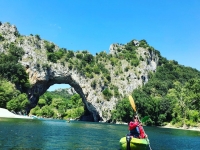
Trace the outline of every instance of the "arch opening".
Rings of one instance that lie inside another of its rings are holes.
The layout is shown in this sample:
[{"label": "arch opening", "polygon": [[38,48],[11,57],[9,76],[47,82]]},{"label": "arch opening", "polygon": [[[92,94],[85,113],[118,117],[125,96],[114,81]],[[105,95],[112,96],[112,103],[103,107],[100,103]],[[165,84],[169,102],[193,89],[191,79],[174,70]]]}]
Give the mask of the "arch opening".
[{"label": "arch opening", "polygon": [[[32,113],[34,112],[35,114],[39,112],[41,115],[44,114],[44,117],[48,115],[54,115],[54,119],[55,118],[62,119],[69,119],[67,118],[83,121],[93,121],[98,122],[100,119],[99,115],[95,109],[95,108],[91,106],[91,105],[87,100],[85,95],[82,89],[79,84],[78,84],[73,80],[66,80],[61,82],[59,79],[59,81],[55,80],[51,80],[48,82],[38,82],[29,90],[28,95],[29,99],[31,103],[30,107],[28,108],[28,112]],[[64,102],[60,96],[60,98],[56,98],[49,100],[48,97],[55,87],[58,87],[57,91],[61,90],[63,92],[62,90],[67,91],[69,95],[70,93],[70,97],[67,103],[64,99]],[[50,107],[54,109],[54,114],[53,113],[50,109]],[[63,85],[66,85],[63,87],[69,87],[67,88],[63,88],[62,89]],[[55,110],[56,107],[57,110]],[[47,98],[44,97],[46,96]]]}]

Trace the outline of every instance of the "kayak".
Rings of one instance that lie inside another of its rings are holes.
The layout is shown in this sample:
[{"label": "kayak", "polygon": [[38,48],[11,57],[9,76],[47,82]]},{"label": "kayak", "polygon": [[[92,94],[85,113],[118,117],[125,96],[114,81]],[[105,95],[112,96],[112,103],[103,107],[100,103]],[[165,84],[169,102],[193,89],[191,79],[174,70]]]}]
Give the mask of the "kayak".
[{"label": "kayak", "polygon": [[126,149],[133,150],[147,150],[149,147],[149,143],[148,139],[147,139],[131,138],[128,136],[127,137],[131,139],[130,140],[130,149],[128,144],[128,147],[127,145],[127,141],[129,141],[129,139],[128,139],[125,137],[122,137],[119,142],[120,144],[121,150],[128,150]]}]

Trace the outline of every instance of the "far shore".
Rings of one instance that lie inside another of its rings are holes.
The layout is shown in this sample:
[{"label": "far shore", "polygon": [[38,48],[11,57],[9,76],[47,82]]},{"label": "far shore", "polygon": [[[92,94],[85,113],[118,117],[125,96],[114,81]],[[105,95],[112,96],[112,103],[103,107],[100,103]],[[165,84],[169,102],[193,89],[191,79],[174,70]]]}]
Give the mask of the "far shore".
[{"label": "far shore", "polygon": [[[4,108],[0,108],[0,118],[18,118],[29,119],[33,119],[33,117],[18,115],[11,112]],[[167,125],[163,126],[158,126],[156,127],[163,128],[178,129],[187,130],[200,131],[200,125],[197,127],[176,127],[172,125],[169,123]],[[117,124],[121,124],[128,125],[127,123],[119,122],[115,123]]]},{"label": "far shore", "polygon": [[172,125],[169,123],[167,125],[163,126],[157,126],[160,128],[166,128],[175,129],[188,130],[196,131],[200,131],[200,126],[196,127],[176,127]]},{"label": "far shore", "polygon": [[[188,130],[196,131],[200,131],[200,125],[197,127],[176,127],[172,125],[169,123],[167,125],[163,126],[157,126],[155,127],[162,128],[166,128],[175,129]],[[120,122],[122,123],[118,122],[115,124],[121,124],[128,125],[128,123]]]}]

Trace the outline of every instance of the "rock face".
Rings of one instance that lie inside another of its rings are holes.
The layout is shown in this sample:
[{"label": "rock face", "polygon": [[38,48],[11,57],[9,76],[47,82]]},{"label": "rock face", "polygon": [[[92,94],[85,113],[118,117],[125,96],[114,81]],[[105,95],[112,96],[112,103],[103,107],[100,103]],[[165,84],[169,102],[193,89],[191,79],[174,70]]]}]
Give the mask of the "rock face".
[{"label": "rock face", "polygon": [[[69,65],[66,61],[64,66],[59,60],[55,63],[48,61],[47,54],[47,50],[45,46],[45,40],[41,40],[39,36],[32,36],[34,35],[26,36],[19,36],[18,32],[16,27],[8,23],[0,24],[0,35],[5,39],[0,42],[0,52],[6,52],[5,45],[12,42],[16,44],[16,46],[23,48],[25,52],[20,63],[26,68],[26,72],[28,73],[30,82],[32,86],[28,90],[27,94],[30,102],[31,102],[31,107],[30,109],[36,106],[40,96],[46,92],[49,87],[55,84],[69,84],[81,97],[86,109],[89,114],[86,116],[82,117],[82,120],[97,121],[109,121],[111,117],[111,110],[114,109],[119,98],[113,96],[108,100],[110,101],[106,100],[102,92],[105,87],[103,79],[96,77],[97,82],[102,84],[97,84],[95,89],[91,86],[94,79],[86,77],[78,70],[70,69]],[[140,47],[137,48],[138,57],[142,57],[145,61],[141,61],[137,67],[124,71],[129,64],[123,59],[121,67],[122,72],[117,75],[114,72],[115,66],[110,65],[109,63],[104,66],[110,71],[111,83],[118,88],[121,98],[125,97],[138,87],[148,82],[148,73],[156,71],[158,61],[158,57],[154,51],[149,52],[147,49]],[[118,48],[124,50],[124,45],[112,44],[110,47],[110,54],[115,55]],[[139,41],[134,40],[135,45],[139,47]],[[58,51],[59,47],[55,45],[54,51]]]}]

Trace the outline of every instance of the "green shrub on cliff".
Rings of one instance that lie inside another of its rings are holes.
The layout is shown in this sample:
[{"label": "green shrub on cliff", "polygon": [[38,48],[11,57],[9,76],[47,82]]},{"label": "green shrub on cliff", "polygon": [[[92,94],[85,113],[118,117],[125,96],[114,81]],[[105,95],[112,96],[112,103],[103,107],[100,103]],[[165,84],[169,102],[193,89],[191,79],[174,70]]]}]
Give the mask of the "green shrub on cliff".
[{"label": "green shrub on cliff", "polygon": [[16,85],[17,89],[18,89],[21,91],[26,91],[26,88],[30,86],[27,73],[25,72],[25,68],[19,63],[18,62],[22,57],[23,53],[24,55],[24,51],[23,49],[18,47],[13,44],[15,43],[11,43],[8,47],[8,54],[0,53],[0,73],[1,77],[2,77],[10,81]]},{"label": "green shrub on cliff", "polygon": [[0,34],[0,41],[4,41],[4,37]]}]

